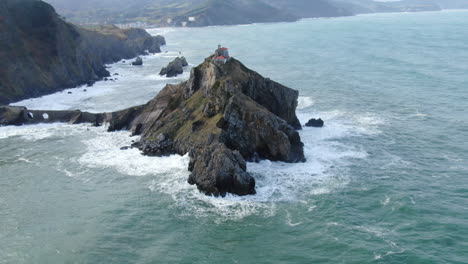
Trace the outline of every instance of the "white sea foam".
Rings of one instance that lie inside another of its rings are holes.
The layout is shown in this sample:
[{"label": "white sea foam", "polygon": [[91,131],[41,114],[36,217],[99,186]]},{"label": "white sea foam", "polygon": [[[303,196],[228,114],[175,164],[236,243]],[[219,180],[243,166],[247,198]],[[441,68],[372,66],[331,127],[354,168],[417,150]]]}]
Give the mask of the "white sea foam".
[{"label": "white sea foam", "polygon": [[302,222],[293,222],[292,219],[291,214],[288,212],[287,211],[286,217],[287,221],[287,225],[291,227],[293,227],[298,226],[302,224]]},{"label": "white sea foam", "polygon": [[10,126],[0,127],[0,140],[15,137],[20,137],[25,140],[30,141],[35,141],[48,138],[58,134],[65,135],[69,135],[87,128],[84,126],[73,126],[74,130],[69,128],[73,127],[70,125],[58,123],[54,123],[52,124],[25,125],[23,126]]},{"label": "white sea foam", "polygon": [[138,140],[138,137],[129,138],[129,133],[125,131],[109,133],[102,129],[95,137],[82,142],[87,146],[88,151],[82,156],[78,160],[81,165],[85,165],[94,168],[113,168],[123,174],[131,176],[141,176],[157,174],[165,174],[177,172],[178,170],[185,169],[188,165],[188,158],[176,155],[169,157],[158,158],[143,156],[138,149],[133,149],[121,150],[122,147],[131,145],[132,140]]},{"label": "white sea foam", "polygon": [[[343,187],[350,181],[346,169],[346,165],[349,159],[362,159],[367,157],[367,153],[361,148],[339,142],[343,138],[359,134],[355,127],[336,122],[332,120],[328,125],[321,129],[305,129],[300,132],[305,145],[306,163],[290,164],[280,162],[262,161],[258,163],[248,163],[248,170],[256,178],[257,186],[257,194],[253,196],[240,197],[232,195],[222,198],[211,197],[200,194],[195,188],[186,183],[188,172],[180,171],[172,177],[154,179],[150,186],[151,190],[171,194],[175,201],[175,206],[184,207],[183,214],[199,216],[216,215],[220,217],[215,221],[238,220],[251,215],[262,215],[267,217],[276,214],[278,203],[287,202],[304,202],[306,208],[313,212],[315,205],[307,197],[326,194]],[[298,224],[296,222],[285,220],[292,225]]]},{"label": "white sea foam", "polygon": [[180,82],[180,81],[188,79],[190,76],[190,70],[185,69],[183,74],[180,75],[175,77],[168,77],[162,76],[158,74],[154,74],[148,75],[144,77],[145,80],[149,80],[168,81],[176,81]]},{"label": "white sea foam", "polygon": [[[257,194],[253,196],[239,197],[231,194],[224,198],[212,197],[201,194],[196,187],[188,184],[187,179],[189,175],[187,169],[189,160],[188,156],[173,156],[160,158],[143,156],[137,149],[120,150],[124,146],[129,146],[135,138],[129,137],[129,132],[118,132],[108,133],[105,128],[94,128],[86,125],[74,126],[59,124],[55,124],[15,127],[0,127],[0,139],[18,136],[23,137],[28,140],[36,140],[58,135],[71,135],[85,131],[91,130],[91,134],[83,143],[87,146],[86,153],[77,159],[80,165],[86,169],[104,168],[113,169],[125,175],[151,177],[148,189],[169,195],[174,199],[174,207],[180,211],[182,215],[201,217],[217,215],[216,221],[239,220],[252,215],[257,215],[268,217],[276,214],[278,205],[282,203],[303,203],[305,210],[313,211],[315,206],[309,197],[327,194],[345,186],[349,182],[349,178],[346,167],[350,160],[367,158],[367,153],[361,147],[343,143],[342,139],[362,134],[357,127],[365,123],[374,126],[381,123],[372,118],[361,118],[361,122],[345,123],[347,114],[338,111],[330,113],[318,113],[328,121],[323,129],[304,128],[300,133],[305,146],[304,151],[308,162],[295,164],[289,164],[280,162],[262,161],[258,163],[248,163],[248,169],[257,180]],[[63,166],[63,173],[71,177],[81,177]],[[293,227],[298,221],[288,221]],[[300,119],[304,120],[305,114]]]},{"label": "white sea foam", "polygon": [[[182,157],[177,155],[162,158],[142,156],[137,149],[120,150],[121,147],[130,145],[135,138],[130,138],[128,132],[120,132],[108,133],[103,129],[94,137],[84,141],[87,146],[87,152],[79,158],[79,163],[90,168],[110,168],[128,176],[146,176],[152,178],[148,187],[151,191],[163,193],[171,196],[174,201],[174,207],[180,212],[181,216],[199,217],[214,216],[217,222],[229,220],[239,220],[252,215],[257,215],[268,217],[276,214],[278,205],[285,202],[290,203],[305,203],[303,207],[313,212],[315,206],[310,196],[324,195],[344,186],[349,182],[349,178],[346,167],[351,159],[362,159],[367,157],[367,153],[360,147],[342,143],[341,139],[351,136],[355,136],[361,133],[356,127],[364,123],[374,125],[378,122],[373,119],[363,118],[361,122],[354,122],[354,126],[342,122],[344,113],[323,113],[329,121],[325,127],[321,129],[306,128],[300,132],[305,148],[306,163],[291,164],[279,162],[263,161],[259,163],[248,163],[248,170],[256,178],[257,186],[257,195],[241,197],[230,194],[224,198],[207,196],[199,192],[196,187],[188,184],[187,179],[190,174],[187,170],[189,159],[187,155]],[[298,222],[285,220],[294,227]]]},{"label": "white sea foam", "polygon": [[154,36],[159,35],[167,35],[165,34],[178,30],[175,28],[170,27],[166,28],[147,28],[146,31],[152,35]]},{"label": "white sea foam", "polygon": [[314,105],[314,100],[310,97],[301,97],[301,95],[298,99],[298,105],[297,109],[304,109],[310,107]]},{"label": "white sea foam", "polygon": [[391,202],[391,198],[387,196],[386,196],[385,200],[380,203],[384,206],[386,206]]},{"label": "white sea foam", "polygon": [[328,131],[334,134],[333,137],[337,137],[367,135],[375,135],[381,133],[379,129],[380,126],[385,123],[385,119],[375,114],[366,112],[367,113],[356,113],[337,110],[317,112],[313,111],[308,111],[299,109],[298,113],[298,117],[302,124],[304,124],[311,118],[322,118],[325,122],[325,129],[313,129],[320,131],[317,133],[321,133],[320,130],[326,130],[326,127],[332,126],[334,129]]}]

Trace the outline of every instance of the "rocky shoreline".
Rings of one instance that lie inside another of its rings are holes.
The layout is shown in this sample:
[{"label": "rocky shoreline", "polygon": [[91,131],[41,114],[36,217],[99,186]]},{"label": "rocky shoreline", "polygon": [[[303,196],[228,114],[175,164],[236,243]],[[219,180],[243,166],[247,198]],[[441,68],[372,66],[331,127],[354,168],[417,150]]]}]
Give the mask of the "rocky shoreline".
[{"label": "rocky shoreline", "polygon": [[152,36],[144,30],[136,28],[120,29],[114,26],[103,26],[91,28],[82,28],[66,22],[55,11],[53,7],[43,1],[33,0],[2,0],[0,6],[0,104],[6,104],[16,101],[41,96],[85,84],[91,85],[96,81],[109,76],[109,72],[105,69],[105,64],[111,63],[150,53],[159,53],[161,45],[165,45],[165,39],[161,36]]},{"label": "rocky shoreline", "polygon": [[297,131],[301,126],[296,116],[298,92],[266,78],[249,69],[236,59],[232,58],[224,64],[215,61],[215,56],[210,56],[200,65],[192,69],[189,80],[176,85],[168,84],[154,99],[143,105],[111,113],[94,114],[77,111],[31,111],[24,108],[7,106],[0,107],[0,125],[13,125],[60,122],[66,122],[74,124],[83,123],[91,123],[95,125],[107,124],[109,131],[129,130],[133,135],[141,135],[141,140],[133,145],[141,150],[144,155],[155,156],[165,156],[175,154],[184,155],[189,153],[190,159],[189,169],[191,173],[188,182],[196,185],[200,191],[208,195],[223,196],[229,193],[240,195],[248,195],[255,194],[255,180],[247,171],[246,161],[270,160],[293,163],[305,161],[303,144]]}]

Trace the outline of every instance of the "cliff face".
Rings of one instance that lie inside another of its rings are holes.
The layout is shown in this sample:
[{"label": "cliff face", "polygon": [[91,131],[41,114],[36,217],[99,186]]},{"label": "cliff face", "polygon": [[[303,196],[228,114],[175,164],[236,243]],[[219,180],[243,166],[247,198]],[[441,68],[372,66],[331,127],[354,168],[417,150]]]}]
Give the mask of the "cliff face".
[{"label": "cliff face", "polygon": [[56,13],[52,6],[39,0],[1,0],[0,8],[0,105],[23,99],[55,92],[59,90],[95,81],[110,74],[104,69],[104,64],[113,62],[126,58],[131,58],[144,53],[147,49],[151,52],[160,52],[159,46],[165,44],[163,37],[152,37],[145,31],[141,29],[120,30],[116,28],[93,30],[79,28],[62,20]]},{"label": "cliff face", "polygon": [[162,156],[174,154],[190,154],[190,172],[189,183],[197,185],[198,189],[206,194],[221,195],[228,193],[247,195],[255,193],[255,180],[247,171],[246,161],[258,161],[264,159],[287,162],[304,162],[303,144],[297,131],[301,126],[296,116],[295,111],[297,106],[298,92],[268,79],[247,68],[240,62],[232,58],[225,64],[214,63],[213,56],[192,70],[190,79],[178,85],[167,85],[154,99],[143,105],[111,113],[92,114],[78,111],[32,111],[18,107],[0,107],[0,125],[13,125],[58,122],[80,123],[87,122],[97,125],[108,123],[108,131],[130,130],[133,135],[141,135],[141,140],[133,146],[139,148],[143,154],[151,156]]}]

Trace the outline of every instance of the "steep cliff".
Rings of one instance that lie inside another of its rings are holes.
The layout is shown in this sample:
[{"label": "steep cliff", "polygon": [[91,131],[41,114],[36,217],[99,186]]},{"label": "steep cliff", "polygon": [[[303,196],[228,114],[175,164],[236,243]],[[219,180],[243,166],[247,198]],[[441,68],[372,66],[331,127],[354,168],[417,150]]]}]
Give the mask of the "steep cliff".
[{"label": "steep cliff", "polygon": [[126,58],[131,58],[146,52],[160,52],[160,45],[166,44],[163,37],[153,37],[141,29],[133,29],[121,30],[114,27],[87,29],[80,28],[64,21],[49,4],[38,0],[1,0],[0,5],[0,105],[23,99],[55,92],[62,89],[96,81],[103,77],[108,76],[108,71],[104,68],[104,64],[113,62]]},{"label": "steep cliff", "polygon": [[302,143],[297,129],[302,129],[295,112],[297,106],[298,92],[268,79],[247,68],[240,62],[232,58],[225,64],[216,63],[213,56],[208,58],[200,65],[192,69],[190,79],[178,85],[168,84],[154,99],[143,105],[112,113],[92,114],[76,111],[32,111],[16,107],[0,107],[0,124],[8,125],[29,124],[48,122],[92,123],[97,125],[108,123],[108,131],[130,130],[133,135],[141,135],[141,140],[133,146],[139,148],[143,154],[151,156],[162,156],[174,154],[190,155],[190,172],[189,183],[196,184],[199,190],[207,194],[222,195],[229,193],[240,195],[255,194],[255,180],[247,171],[246,161],[256,161],[264,159],[287,162],[301,162],[305,160]]}]

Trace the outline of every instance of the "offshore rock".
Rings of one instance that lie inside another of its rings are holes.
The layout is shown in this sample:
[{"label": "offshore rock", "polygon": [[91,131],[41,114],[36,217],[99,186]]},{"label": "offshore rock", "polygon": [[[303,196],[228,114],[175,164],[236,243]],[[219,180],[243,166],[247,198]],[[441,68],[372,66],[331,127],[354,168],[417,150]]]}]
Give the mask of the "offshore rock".
[{"label": "offshore rock", "polygon": [[165,67],[160,71],[159,75],[163,76],[166,75],[166,77],[174,77],[178,75],[183,73],[183,67],[188,66],[188,64],[185,58],[186,57],[178,57],[171,62]]},{"label": "offshore rock", "polygon": [[323,127],[324,125],[324,121],[320,118],[318,119],[310,119],[305,125],[305,126],[310,127]]},{"label": "offshore rock", "polygon": [[196,184],[199,190],[207,194],[224,196],[227,192],[238,195],[255,194],[255,180],[247,171],[246,162],[261,159],[289,162],[304,162],[303,144],[297,131],[301,126],[295,114],[297,104],[298,92],[263,77],[247,68],[234,58],[222,65],[216,64],[213,57],[209,57],[200,65],[192,69],[190,79],[178,85],[168,85],[152,100],[145,105],[129,110],[124,110],[110,119],[110,127],[130,129],[134,135],[141,135],[141,141],[135,144],[145,155],[160,156],[175,154],[183,155],[189,153],[191,160],[189,168],[191,172],[189,183]]},{"label": "offshore rock", "polygon": [[143,65],[143,61],[141,57],[137,57],[132,63],[133,66],[141,66]]}]

